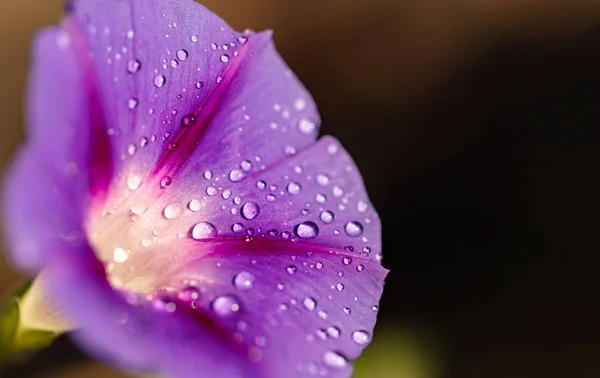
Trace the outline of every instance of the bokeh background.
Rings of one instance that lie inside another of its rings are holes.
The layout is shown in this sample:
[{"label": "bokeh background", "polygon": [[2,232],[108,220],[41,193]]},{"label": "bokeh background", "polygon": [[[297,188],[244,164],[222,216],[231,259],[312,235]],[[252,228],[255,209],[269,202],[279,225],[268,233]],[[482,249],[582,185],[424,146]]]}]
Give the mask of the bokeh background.
[{"label": "bokeh background", "polygon": [[[600,181],[596,178],[600,161],[600,1],[594,0],[307,0],[207,0],[202,2],[238,28],[274,29],[278,49],[317,99],[323,118],[323,133],[336,135],[355,158],[384,224],[384,265],[392,271],[387,281],[374,343],[357,365],[357,377],[442,378],[554,378],[596,378],[600,376],[600,301],[599,297]],[[0,164],[4,168],[22,139],[22,99],[28,64],[29,42],[35,30],[60,19],[62,0],[1,0],[0,11]],[[4,374],[11,377],[121,377],[118,373],[87,360],[64,338],[25,364],[16,365]],[[0,261],[0,292],[8,291],[19,278],[4,261]]]}]

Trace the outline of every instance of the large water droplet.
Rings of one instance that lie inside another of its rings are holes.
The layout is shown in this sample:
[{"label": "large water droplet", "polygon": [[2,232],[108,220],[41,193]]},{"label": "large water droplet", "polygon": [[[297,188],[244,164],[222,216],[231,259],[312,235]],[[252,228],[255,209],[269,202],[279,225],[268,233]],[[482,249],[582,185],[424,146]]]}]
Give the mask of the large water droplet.
[{"label": "large water droplet", "polygon": [[357,237],[363,234],[363,227],[361,223],[354,221],[352,221],[345,224],[344,229],[347,235],[351,237]]},{"label": "large water droplet", "polygon": [[229,295],[220,296],[215,299],[212,304],[212,308],[214,312],[220,316],[229,316],[235,313],[240,310],[240,304],[236,298]]},{"label": "large water droplet", "polygon": [[127,64],[127,71],[132,74],[137,72],[140,70],[141,66],[141,65],[140,61],[136,59],[131,59],[133,60],[129,60]]},{"label": "large water droplet", "polygon": [[231,182],[236,182],[240,181],[243,177],[243,172],[240,170],[235,169],[231,171],[230,172],[228,176]]},{"label": "large water droplet", "polygon": [[303,305],[307,310],[311,311],[315,309],[316,307],[316,302],[313,298],[309,297],[308,297],[303,300]]},{"label": "large water droplet", "polygon": [[188,207],[190,210],[191,211],[196,212],[200,210],[201,208],[201,203],[200,201],[196,199],[193,199],[189,202]]},{"label": "large water droplet", "polygon": [[175,219],[179,217],[183,214],[184,210],[182,206],[178,203],[174,202],[169,204],[164,208],[163,214],[166,219],[170,220]]},{"label": "large water droplet", "polygon": [[232,225],[232,231],[236,233],[239,233],[243,231],[244,230],[244,226],[240,223],[236,223]]},{"label": "large water droplet", "polygon": [[163,75],[158,75],[153,79],[153,83],[155,87],[160,88],[164,85],[166,81],[166,77]]},{"label": "large water droplet", "polygon": [[196,118],[194,114],[188,114],[182,118],[182,126],[187,127],[192,126],[195,124],[196,120]]},{"label": "large water droplet", "polygon": [[185,61],[188,57],[188,52],[184,49],[179,49],[176,54],[177,58],[181,61]]},{"label": "large water droplet", "polygon": [[328,175],[324,174],[319,174],[316,176],[316,180],[318,184],[322,186],[326,186],[329,185],[330,181],[330,179]]},{"label": "large water droplet", "polygon": [[296,226],[294,231],[296,235],[300,238],[305,239],[313,239],[317,237],[319,233],[319,228],[314,222],[310,221],[306,221]]},{"label": "large water droplet", "polygon": [[353,341],[360,345],[364,345],[368,343],[370,340],[370,336],[367,332],[362,330],[358,330],[358,331],[353,332],[351,338],[352,336]]},{"label": "large water droplet", "polygon": [[308,134],[312,133],[316,128],[316,124],[310,120],[306,118],[301,118],[298,124],[299,132],[300,130],[301,133]]},{"label": "large water droplet", "polygon": [[260,208],[258,204],[254,202],[248,202],[243,205],[241,209],[241,213],[244,218],[248,220],[252,220],[256,218],[259,214],[260,212]]},{"label": "large water droplet", "polygon": [[230,58],[229,55],[225,54],[222,54],[220,58],[221,62],[225,63],[229,62]]},{"label": "large water droplet", "polygon": [[198,222],[192,229],[192,237],[196,240],[203,240],[210,239],[214,238],[217,234],[217,230],[215,226],[208,222]]},{"label": "large water droplet", "polygon": [[301,190],[301,186],[299,183],[295,182],[292,182],[287,185],[286,189],[289,194],[295,195],[299,194]]},{"label": "large water droplet", "polygon": [[339,369],[343,368],[347,366],[348,366],[348,361],[344,356],[337,352],[333,351],[326,351],[323,355],[323,360],[325,364],[332,368]]},{"label": "large water droplet", "polygon": [[233,282],[234,286],[239,290],[244,291],[250,290],[253,286],[255,280],[254,276],[250,273],[245,271],[239,273],[234,277]]},{"label": "large water droplet", "polygon": [[332,223],[334,219],[334,213],[330,211],[326,210],[327,211],[322,211],[319,216],[319,218],[323,223],[328,224]]}]

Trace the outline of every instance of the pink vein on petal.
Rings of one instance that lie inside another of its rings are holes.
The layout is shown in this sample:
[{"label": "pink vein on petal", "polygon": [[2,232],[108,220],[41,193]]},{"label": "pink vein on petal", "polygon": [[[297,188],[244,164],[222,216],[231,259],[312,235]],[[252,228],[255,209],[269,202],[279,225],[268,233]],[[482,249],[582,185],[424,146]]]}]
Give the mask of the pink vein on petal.
[{"label": "pink vein on petal", "polygon": [[247,55],[249,46],[254,39],[248,37],[248,41],[240,47],[238,56],[225,70],[202,104],[197,109],[193,115],[195,120],[192,125],[182,128],[180,132],[175,136],[165,152],[159,159],[155,168],[148,178],[151,180],[160,180],[164,177],[168,177],[173,178],[199,143],[204,132],[210,125],[223,99],[242,66]]}]

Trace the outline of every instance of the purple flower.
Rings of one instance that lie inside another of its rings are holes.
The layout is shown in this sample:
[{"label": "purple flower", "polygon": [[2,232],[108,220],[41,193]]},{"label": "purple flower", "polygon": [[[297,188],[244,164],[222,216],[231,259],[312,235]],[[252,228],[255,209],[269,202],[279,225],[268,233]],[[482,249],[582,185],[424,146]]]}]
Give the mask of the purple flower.
[{"label": "purple flower", "polygon": [[349,361],[357,357],[371,339],[386,270],[381,266],[380,221],[368,200],[359,171],[337,140],[327,136],[316,141],[320,121],[313,99],[275,51],[270,33],[235,32],[219,18],[191,0],[81,0],[74,3],[62,25],[45,30],[36,38],[29,90],[29,137],[9,173],[5,198],[7,235],[14,264],[34,275],[44,270],[49,294],[79,327],[74,336],[90,353],[130,370],[160,372],[176,377],[293,377],[317,374],[345,378],[353,371]]}]

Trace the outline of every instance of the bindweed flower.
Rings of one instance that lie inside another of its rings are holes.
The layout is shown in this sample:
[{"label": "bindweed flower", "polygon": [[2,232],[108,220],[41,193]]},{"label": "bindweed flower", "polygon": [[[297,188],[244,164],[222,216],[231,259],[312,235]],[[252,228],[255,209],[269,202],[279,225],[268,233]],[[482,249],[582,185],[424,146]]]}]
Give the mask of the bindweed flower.
[{"label": "bindweed flower", "polygon": [[79,344],[94,356],[132,371],[159,373],[174,377],[299,377],[315,375],[347,378],[352,372],[351,362],[371,340],[386,271],[381,265],[380,221],[369,201],[356,166],[337,140],[325,136],[316,141],[320,119],[312,98],[276,52],[269,32],[235,32],[224,21],[192,0],[81,0],[71,3],[62,25],[42,31],[35,40],[29,90],[28,137],[7,178],[5,200],[7,237],[13,262],[22,270],[43,276],[46,306],[55,305],[78,328],[72,333]]}]

